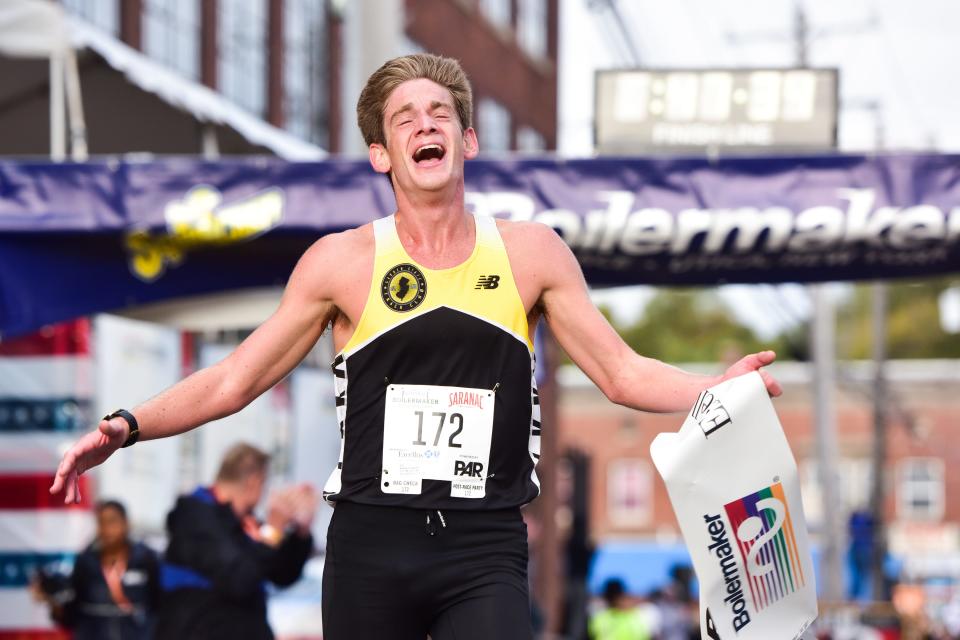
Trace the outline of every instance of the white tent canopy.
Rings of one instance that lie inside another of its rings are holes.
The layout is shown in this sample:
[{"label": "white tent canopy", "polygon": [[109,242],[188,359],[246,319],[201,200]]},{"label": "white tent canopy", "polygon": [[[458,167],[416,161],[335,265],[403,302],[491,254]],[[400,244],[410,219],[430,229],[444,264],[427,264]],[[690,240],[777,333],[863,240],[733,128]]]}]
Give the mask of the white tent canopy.
[{"label": "white tent canopy", "polygon": [[48,58],[65,47],[68,31],[66,27],[62,7],[51,2],[39,0],[8,0],[0,5],[0,55],[13,57],[34,58]]},{"label": "white tent canopy", "polygon": [[26,156],[56,154],[57,138],[63,135],[64,119],[68,110],[75,160],[78,146],[88,145],[90,153],[108,155],[138,152],[165,154],[195,154],[199,153],[244,154],[270,153],[289,160],[317,160],[326,156],[321,148],[301,140],[243,110],[211,89],[181,76],[90,25],[65,14],[61,6],[48,0],[4,0],[0,5],[0,129],[0,155]]},{"label": "white tent canopy", "polygon": [[218,330],[243,329],[259,326],[278,308],[283,292],[282,287],[264,287],[196,296],[131,307],[114,313],[133,319],[146,321],[195,332]]}]

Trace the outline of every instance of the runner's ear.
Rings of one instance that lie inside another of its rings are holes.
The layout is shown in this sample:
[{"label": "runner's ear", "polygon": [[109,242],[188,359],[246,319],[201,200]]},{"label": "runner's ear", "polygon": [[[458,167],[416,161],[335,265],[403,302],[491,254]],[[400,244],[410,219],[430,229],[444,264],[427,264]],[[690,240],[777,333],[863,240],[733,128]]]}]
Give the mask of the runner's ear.
[{"label": "runner's ear", "polygon": [[465,159],[473,159],[479,154],[479,145],[477,136],[475,131],[471,126],[465,130],[463,135],[464,143],[464,155]]},{"label": "runner's ear", "polygon": [[391,169],[391,164],[389,156],[385,147],[377,143],[374,143],[369,146],[369,159],[374,170],[380,173],[388,173]]}]

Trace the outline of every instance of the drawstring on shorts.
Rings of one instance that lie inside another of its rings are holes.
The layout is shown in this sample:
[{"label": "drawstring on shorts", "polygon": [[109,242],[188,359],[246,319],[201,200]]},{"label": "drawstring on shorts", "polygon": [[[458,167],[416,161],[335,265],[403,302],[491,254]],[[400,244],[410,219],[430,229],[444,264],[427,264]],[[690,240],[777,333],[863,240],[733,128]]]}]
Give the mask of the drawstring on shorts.
[{"label": "drawstring on shorts", "polygon": [[[427,511],[425,528],[426,532],[429,536],[435,536],[441,529],[446,528],[446,521],[443,513],[439,510]],[[433,514],[436,514],[437,518],[432,518]],[[440,524],[440,528],[437,527],[437,521]]]}]

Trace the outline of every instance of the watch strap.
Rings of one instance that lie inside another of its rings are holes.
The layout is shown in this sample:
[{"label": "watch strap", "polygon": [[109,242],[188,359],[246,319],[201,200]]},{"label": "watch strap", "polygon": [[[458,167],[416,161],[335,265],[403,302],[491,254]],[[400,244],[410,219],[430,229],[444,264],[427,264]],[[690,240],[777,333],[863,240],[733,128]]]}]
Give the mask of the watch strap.
[{"label": "watch strap", "polygon": [[138,422],[131,412],[124,409],[118,409],[103,418],[108,421],[114,418],[119,417],[123,418],[129,425],[129,433],[121,448],[130,447],[138,441],[140,433]]}]

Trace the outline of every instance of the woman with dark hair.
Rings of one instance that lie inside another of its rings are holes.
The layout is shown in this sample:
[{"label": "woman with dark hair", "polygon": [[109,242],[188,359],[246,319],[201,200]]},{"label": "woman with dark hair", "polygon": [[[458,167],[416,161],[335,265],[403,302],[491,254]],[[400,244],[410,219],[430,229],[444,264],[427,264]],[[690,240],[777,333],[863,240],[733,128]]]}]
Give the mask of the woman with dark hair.
[{"label": "woman with dark hair", "polygon": [[44,590],[41,578],[40,590],[51,608],[51,615],[58,624],[72,630],[74,640],[149,640],[152,636],[153,616],[158,598],[158,555],[145,545],[130,540],[126,509],[118,501],[102,501],[95,506],[97,533],[93,542],[77,556],[72,573],[64,590]]}]

